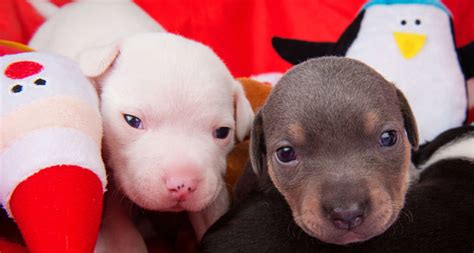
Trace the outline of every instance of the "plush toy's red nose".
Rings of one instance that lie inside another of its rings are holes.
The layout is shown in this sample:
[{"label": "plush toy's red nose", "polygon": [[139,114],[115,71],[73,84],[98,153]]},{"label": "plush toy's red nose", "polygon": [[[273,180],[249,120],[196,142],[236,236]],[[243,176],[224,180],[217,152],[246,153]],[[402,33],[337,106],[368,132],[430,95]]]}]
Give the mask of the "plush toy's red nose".
[{"label": "plush toy's red nose", "polygon": [[42,65],[36,62],[30,61],[18,61],[20,62],[16,62],[9,64],[7,68],[5,69],[4,74],[8,77],[12,79],[22,79],[29,76],[36,74],[42,71],[43,67]]}]

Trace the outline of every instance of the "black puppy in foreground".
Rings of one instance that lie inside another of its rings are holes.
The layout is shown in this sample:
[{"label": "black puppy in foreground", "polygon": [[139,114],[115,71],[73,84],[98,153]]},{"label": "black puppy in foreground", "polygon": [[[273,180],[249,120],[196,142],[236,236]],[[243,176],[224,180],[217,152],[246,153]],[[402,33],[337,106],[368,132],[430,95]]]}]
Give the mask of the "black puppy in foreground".
[{"label": "black puppy in foreground", "polygon": [[449,131],[421,149],[414,159],[423,170],[417,182],[410,184],[410,149],[417,149],[416,125],[403,95],[374,71],[360,62],[342,58],[322,58],[308,61],[295,67],[283,77],[256,118],[252,132],[251,156],[252,166],[247,167],[236,188],[238,199],[230,211],[211,227],[201,242],[201,252],[473,252],[474,246],[474,127],[466,127]]}]

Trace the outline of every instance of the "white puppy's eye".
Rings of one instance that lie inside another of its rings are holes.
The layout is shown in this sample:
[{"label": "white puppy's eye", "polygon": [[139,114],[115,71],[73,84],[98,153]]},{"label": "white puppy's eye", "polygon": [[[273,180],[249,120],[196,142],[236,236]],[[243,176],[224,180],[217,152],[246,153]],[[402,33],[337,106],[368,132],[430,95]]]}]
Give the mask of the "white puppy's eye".
[{"label": "white puppy's eye", "polygon": [[220,139],[224,139],[228,137],[230,130],[230,128],[228,127],[221,127],[217,129],[216,129],[213,134],[214,137]]},{"label": "white puppy's eye", "polygon": [[132,126],[131,127],[139,129],[143,129],[143,125],[141,120],[137,117],[129,114],[124,114],[124,118],[128,125]]}]

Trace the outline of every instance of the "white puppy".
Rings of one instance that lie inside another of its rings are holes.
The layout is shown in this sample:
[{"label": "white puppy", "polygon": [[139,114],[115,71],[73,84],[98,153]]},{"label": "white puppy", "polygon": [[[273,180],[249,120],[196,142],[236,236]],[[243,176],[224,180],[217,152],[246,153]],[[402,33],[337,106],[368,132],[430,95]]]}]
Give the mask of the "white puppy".
[{"label": "white puppy", "polygon": [[86,48],[108,44],[134,34],[149,32],[159,32],[164,30],[161,26],[131,0],[80,0],[69,3],[59,8],[47,0],[28,0],[30,3],[46,20],[35,33],[29,43],[29,46],[35,49],[47,52],[54,52],[75,59],[80,51]]},{"label": "white puppy", "polygon": [[249,132],[253,118],[253,112],[239,82],[235,81],[222,61],[206,46],[179,36],[165,33],[148,33],[133,36],[108,46],[90,49],[81,54],[79,60],[81,67],[86,75],[95,79],[101,90],[101,110],[104,121],[105,146],[108,153],[107,164],[112,170],[118,188],[135,203],[146,209],[164,211],[189,211],[191,220],[199,239],[211,224],[227,210],[229,202],[226,187],[223,179],[226,169],[226,157],[233,146],[235,137],[241,141]]},{"label": "white puppy", "polygon": [[[211,49],[199,43],[174,35],[155,32],[164,30],[131,1],[80,1],[69,4],[58,10],[51,3],[41,0],[30,0],[41,13],[49,17],[30,42],[30,46],[39,50],[59,53],[77,60],[85,74],[94,80],[101,94],[101,110],[104,121],[104,140],[107,166],[114,178],[115,186],[132,201],[143,208],[159,211],[188,211],[197,236],[201,238],[206,229],[227,210],[230,202],[223,178],[226,168],[226,156],[233,146],[235,139],[242,140],[249,131],[253,117],[253,112],[240,84],[234,80],[226,67]],[[128,210],[123,210],[115,198],[109,194],[96,252],[145,252],[146,248],[143,240],[128,216]]]}]

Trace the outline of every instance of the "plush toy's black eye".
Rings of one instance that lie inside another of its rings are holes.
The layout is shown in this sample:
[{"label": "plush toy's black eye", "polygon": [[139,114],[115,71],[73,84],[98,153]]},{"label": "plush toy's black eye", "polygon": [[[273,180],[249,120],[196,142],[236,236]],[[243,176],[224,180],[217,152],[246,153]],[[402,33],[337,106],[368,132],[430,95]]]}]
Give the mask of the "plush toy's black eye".
[{"label": "plush toy's black eye", "polygon": [[278,149],[277,149],[276,153],[278,160],[282,163],[288,163],[297,159],[296,151],[291,147],[289,146],[285,146]]},{"label": "plush toy's black eye", "polygon": [[37,85],[41,86],[46,85],[46,81],[44,79],[40,78],[37,79],[33,82]]},{"label": "plush toy's black eye", "polygon": [[13,93],[18,93],[22,91],[23,87],[22,85],[16,85],[12,87],[11,90]]},{"label": "plush toy's black eye", "polygon": [[420,25],[421,24],[421,20],[417,19],[416,18],[415,23],[416,25]]},{"label": "plush toy's black eye", "polygon": [[124,118],[125,120],[128,124],[129,125],[134,128],[141,129],[143,128],[141,120],[137,117],[132,115],[126,114],[124,114]]},{"label": "plush toy's black eye", "polygon": [[401,25],[406,25],[407,21],[406,23],[406,20],[401,20]]},{"label": "plush toy's black eye", "polygon": [[214,137],[220,139],[224,139],[228,137],[230,130],[230,128],[228,127],[221,127],[217,129],[214,132]]},{"label": "plush toy's black eye", "polygon": [[389,147],[394,145],[397,141],[397,132],[394,130],[389,130],[384,132],[380,135],[379,144],[383,147]]}]

